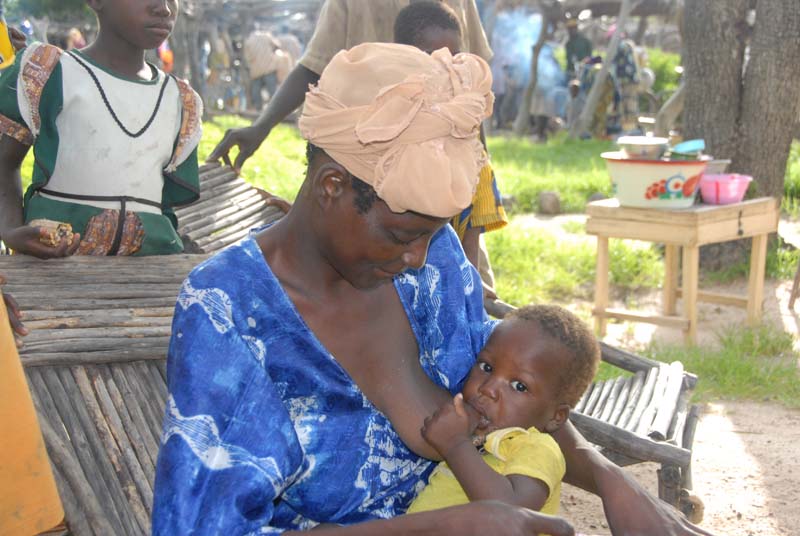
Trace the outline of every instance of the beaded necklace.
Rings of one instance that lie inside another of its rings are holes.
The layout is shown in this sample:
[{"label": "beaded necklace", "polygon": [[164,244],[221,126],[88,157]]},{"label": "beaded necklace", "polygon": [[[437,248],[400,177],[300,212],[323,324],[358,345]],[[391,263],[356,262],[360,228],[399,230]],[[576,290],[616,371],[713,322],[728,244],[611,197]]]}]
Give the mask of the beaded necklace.
[{"label": "beaded necklace", "polygon": [[77,63],[85,69],[92,79],[99,92],[102,99],[107,109],[118,126],[126,135],[132,138],[138,138],[148,129],[154,120],[159,110],[163,95],[170,77],[165,75],[154,110],[145,124],[139,131],[133,132],[127,129],[120,120],[111,105],[99,80],[91,68],[78,57],[77,55],[70,51],[69,53]]}]

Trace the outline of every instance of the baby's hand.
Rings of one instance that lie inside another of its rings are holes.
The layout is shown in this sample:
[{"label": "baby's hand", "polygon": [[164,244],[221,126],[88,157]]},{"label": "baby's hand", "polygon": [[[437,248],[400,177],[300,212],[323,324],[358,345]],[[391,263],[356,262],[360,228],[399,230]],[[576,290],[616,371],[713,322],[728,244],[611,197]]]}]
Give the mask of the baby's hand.
[{"label": "baby's hand", "polygon": [[442,406],[432,415],[425,419],[421,432],[422,436],[446,459],[449,451],[455,446],[465,442],[472,443],[472,434],[476,426],[476,421],[470,417],[462,396],[459,392],[454,398],[452,402]]}]

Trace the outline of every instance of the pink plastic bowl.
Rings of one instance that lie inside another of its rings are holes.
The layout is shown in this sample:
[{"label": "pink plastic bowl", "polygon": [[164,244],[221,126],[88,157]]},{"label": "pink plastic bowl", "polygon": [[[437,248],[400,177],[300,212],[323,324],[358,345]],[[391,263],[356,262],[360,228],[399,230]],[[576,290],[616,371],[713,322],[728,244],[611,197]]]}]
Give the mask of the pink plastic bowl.
[{"label": "pink plastic bowl", "polygon": [[736,203],[742,201],[750,183],[753,180],[751,176],[736,174],[705,174],[701,176],[700,185],[700,190],[703,201],[708,204],[713,204],[722,205]]}]

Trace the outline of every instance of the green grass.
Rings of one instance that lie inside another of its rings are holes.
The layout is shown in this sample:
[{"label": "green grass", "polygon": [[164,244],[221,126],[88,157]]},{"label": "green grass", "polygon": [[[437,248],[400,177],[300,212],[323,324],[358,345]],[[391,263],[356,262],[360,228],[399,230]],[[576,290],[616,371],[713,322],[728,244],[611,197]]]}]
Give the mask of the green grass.
[{"label": "green grass", "polygon": [[604,162],[599,156],[601,152],[613,149],[614,143],[606,141],[569,139],[564,132],[543,144],[536,144],[525,138],[489,137],[488,144],[500,191],[506,195],[513,195],[518,203],[518,210],[525,212],[535,212],[538,194],[543,191],[554,191],[560,194],[562,210],[566,212],[582,212],[589,197],[598,192],[608,195],[611,190],[610,180]]},{"label": "green grass", "polygon": [[685,369],[697,375],[700,379],[696,388],[695,401],[706,401],[717,399],[747,399],[761,401],[770,400],[779,402],[790,407],[800,408],[800,370],[797,365],[798,356],[792,349],[793,337],[775,327],[765,325],[757,328],[727,327],[718,333],[720,346],[716,350],[705,347],[688,348],[673,346],[653,346],[646,352],[651,358],[666,362],[677,360],[683,362]]},{"label": "green grass", "polygon": [[[526,304],[568,300],[574,298],[591,300],[595,270],[595,246],[591,243],[568,243],[560,242],[550,234],[517,227],[512,224],[500,232],[486,234],[487,245],[492,257],[492,266],[496,276],[498,294],[506,301],[517,306]],[[619,287],[631,290],[657,287],[663,278],[663,264],[657,251],[649,247],[635,247],[629,242],[615,240],[610,242],[609,250],[611,271],[610,282]]]},{"label": "green grass", "polygon": [[662,100],[666,100],[677,88],[680,81],[680,75],[675,72],[675,68],[681,64],[681,59],[679,54],[667,52],[654,48],[647,48],[647,53],[649,61],[649,66],[653,71],[655,75],[655,81],[652,90],[656,95],[662,95]]}]

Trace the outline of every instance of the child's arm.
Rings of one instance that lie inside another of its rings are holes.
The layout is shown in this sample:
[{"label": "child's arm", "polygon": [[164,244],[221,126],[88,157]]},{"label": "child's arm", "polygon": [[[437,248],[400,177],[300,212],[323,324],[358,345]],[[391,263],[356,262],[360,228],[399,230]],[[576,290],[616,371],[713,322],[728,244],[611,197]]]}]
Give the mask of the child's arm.
[{"label": "child's arm", "polygon": [[422,430],[422,435],[442,456],[471,501],[486,500],[497,500],[510,504],[537,510],[542,508],[549,495],[549,488],[541,481],[524,475],[501,475],[486,464],[472,442],[472,433],[475,428],[475,418],[471,419],[461,394],[457,394],[452,403],[441,407],[437,412],[426,420]]},{"label": "child's arm", "polygon": [[58,246],[52,247],[40,242],[41,229],[24,225],[23,216],[22,190],[20,172],[22,162],[30,147],[6,135],[0,135],[0,237],[8,247],[20,253],[28,254],[42,258],[60,257],[71,255],[77,249],[80,239],[79,235],[75,235],[71,247],[65,239]]}]

